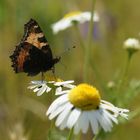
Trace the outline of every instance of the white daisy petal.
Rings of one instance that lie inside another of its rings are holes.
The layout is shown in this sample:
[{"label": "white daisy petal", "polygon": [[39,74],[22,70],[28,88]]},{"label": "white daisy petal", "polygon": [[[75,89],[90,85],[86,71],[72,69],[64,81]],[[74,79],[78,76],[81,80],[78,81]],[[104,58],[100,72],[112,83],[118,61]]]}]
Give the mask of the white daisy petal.
[{"label": "white daisy petal", "polygon": [[52,88],[48,87],[47,86],[46,92],[50,92]]},{"label": "white daisy petal", "polygon": [[106,114],[108,117],[109,118],[115,123],[118,124],[118,121],[116,117],[113,117],[115,116],[111,114],[106,110],[104,110]]},{"label": "white daisy petal", "polygon": [[31,81],[31,84],[42,84],[44,82],[42,81]]},{"label": "white daisy petal", "polygon": [[66,94],[64,95],[63,95],[57,98],[51,105],[48,110],[46,115],[50,114],[52,112],[59,106],[64,103],[68,101],[68,97],[67,96],[69,95]]},{"label": "white daisy petal", "polygon": [[51,84],[55,83],[55,81],[48,81],[47,83]]},{"label": "white daisy petal", "polygon": [[75,87],[75,85],[67,84],[65,85],[64,86],[64,87],[69,88],[71,89]]},{"label": "white daisy petal", "polygon": [[29,89],[33,89],[39,86],[37,85],[33,85],[26,87]]},{"label": "white daisy petal", "polygon": [[103,117],[97,110],[96,112],[97,120],[101,127],[105,130],[105,126],[104,122]]},{"label": "white daisy petal", "polygon": [[86,133],[88,130],[89,124],[88,115],[88,111],[82,111],[80,116],[79,117],[78,121],[77,122],[74,127],[74,133],[77,134],[80,132],[81,129],[83,133]]},{"label": "white daisy petal", "polygon": [[128,120],[128,115],[126,114],[120,114],[120,116]]},{"label": "white daisy petal", "polygon": [[70,114],[70,112],[69,112],[63,121],[60,126],[61,131],[62,130],[67,127],[67,121]]},{"label": "white daisy petal", "polygon": [[73,109],[71,112],[71,113],[68,119],[67,124],[68,128],[72,128],[77,121],[81,113],[81,110],[77,109]]},{"label": "white daisy petal", "polygon": [[100,107],[110,111],[112,112],[116,112],[117,113],[118,112],[114,106],[112,106],[105,104],[101,104]]},{"label": "white daisy petal", "polygon": [[78,120],[74,127],[74,134],[76,134],[76,135],[80,132],[81,128],[80,125],[80,121]]},{"label": "white daisy petal", "polygon": [[99,128],[99,126],[97,118],[96,111],[89,111],[88,116],[89,121],[91,125],[92,130],[94,134],[98,134]]},{"label": "white daisy petal", "polygon": [[58,87],[57,89],[56,87],[55,95],[59,95],[59,91],[60,93],[62,91],[62,87]]},{"label": "white daisy petal", "polygon": [[37,93],[37,96],[41,96],[46,90],[47,89],[47,85],[43,84],[41,88]]},{"label": "white daisy petal", "polygon": [[58,86],[69,84],[75,82],[73,80],[69,80],[69,81],[57,82],[53,85]]},{"label": "white daisy petal", "polygon": [[40,89],[41,88],[36,88],[32,91],[34,92],[38,92]]},{"label": "white daisy petal", "polygon": [[53,110],[55,111],[51,113],[49,117],[50,121],[51,120],[55,117],[65,109],[65,104],[67,103],[65,103],[60,106],[55,110]]},{"label": "white daisy petal", "polygon": [[99,114],[98,117],[98,121],[104,130],[106,132],[111,131],[111,129],[113,126],[112,121],[111,123],[111,119],[110,121],[109,119],[106,115],[104,111],[104,110],[101,109],[97,112],[95,112]]},{"label": "white daisy petal", "polygon": [[127,119],[128,119],[128,114],[125,114],[129,112],[129,110],[127,109],[117,108],[116,106],[116,108],[118,111],[118,115],[119,115],[124,118]]},{"label": "white daisy petal", "polygon": [[107,101],[103,100],[101,100],[101,103],[107,104],[108,106],[115,107],[114,105]]},{"label": "white daisy petal", "polygon": [[67,94],[70,90],[62,90],[64,91],[56,92],[55,95],[57,95]]},{"label": "white daisy petal", "polygon": [[73,107],[73,105],[69,103],[68,102],[65,106],[65,108],[61,114],[60,114],[56,120],[56,124],[55,122],[56,126],[60,126],[63,121],[67,116],[70,112],[72,107]]}]

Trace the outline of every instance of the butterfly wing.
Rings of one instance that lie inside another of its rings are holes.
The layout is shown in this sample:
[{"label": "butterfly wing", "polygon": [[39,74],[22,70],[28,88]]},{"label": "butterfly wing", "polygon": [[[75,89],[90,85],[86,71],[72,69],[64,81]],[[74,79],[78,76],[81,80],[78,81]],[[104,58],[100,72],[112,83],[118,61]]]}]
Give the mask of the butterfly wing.
[{"label": "butterfly wing", "polygon": [[24,27],[24,33],[23,38],[22,38],[20,43],[16,47],[15,51],[14,52],[10,57],[12,61],[12,66],[14,70],[16,73],[23,72],[28,73],[28,75],[33,75],[31,76],[38,74],[39,72],[43,72],[49,70],[53,67],[54,63],[56,63],[56,59],[53,59],[52,54],[52,52],[49,46],[48,42],[45,37],[41,29],[36,21],[32,19],[30,19],[30,20]]},{"label": "butterfly wing", "polygon": [[31,44],[39,49],[40,49],[44,46],[48,48],[48,50],[49,50],[51,51],[47,40],[46,40],[45,36],[40,27],[36,21],[32,19],[30,19],[30,21],[26,24],[25,24],[24,28],[24,32],[25,32],[22,40],[20,41],[23,42],[27,42]]}]

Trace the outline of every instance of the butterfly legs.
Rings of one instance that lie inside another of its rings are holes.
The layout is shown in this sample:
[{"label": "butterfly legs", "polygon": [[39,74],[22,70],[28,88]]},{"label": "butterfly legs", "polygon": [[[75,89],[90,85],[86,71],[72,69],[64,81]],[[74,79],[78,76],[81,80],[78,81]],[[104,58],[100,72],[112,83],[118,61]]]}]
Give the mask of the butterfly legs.
[{"label": "butterfly legs", "polygon": [[[45,72],[41,72],[41,81],[43,82],[45,79]],[[55,67],[54,66],[51,68],[54,78],[57,79],[55,73]]]},{"label": "butterfly legs", "polygon": [[44,72],[41,72],[41,81],[43,82],[45,78]]},{"label": "butterfly legs", "polygon": [[57,79],[56,75],[55,74],[55,67],[54,66],[51,68],[54,78]]}]

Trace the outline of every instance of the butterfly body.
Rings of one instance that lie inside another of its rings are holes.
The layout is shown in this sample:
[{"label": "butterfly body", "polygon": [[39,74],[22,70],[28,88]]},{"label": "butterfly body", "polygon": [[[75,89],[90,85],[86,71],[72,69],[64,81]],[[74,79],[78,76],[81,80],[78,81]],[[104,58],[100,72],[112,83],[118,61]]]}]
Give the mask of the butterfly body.
[{"label": "butterfly body", "polygon": [[45,72],[49,70],[53,69],[54,65],[60,60],[60,57],[56,58],[53,58],[52,52],[47,40],[46,40],[45,36],[42,31],[38,24],[35,20],[31,19],[30,20],[24,27],[24,35],[20,43],[16,47],[15,51],[14,52],[10,57],[12,61],[13,64],[12,65],[13,68],[16,73],[23,72],[27,73],[28,75],[32,76],[36,75],[41,72]]}]

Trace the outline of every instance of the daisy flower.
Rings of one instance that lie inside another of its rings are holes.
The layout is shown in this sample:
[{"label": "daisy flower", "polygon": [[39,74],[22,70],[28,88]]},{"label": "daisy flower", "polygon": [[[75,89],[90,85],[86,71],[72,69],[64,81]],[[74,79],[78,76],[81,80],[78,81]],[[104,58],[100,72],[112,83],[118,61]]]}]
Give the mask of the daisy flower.
[{"label": "daisy flower", "polygon": [[99,92],[96,88],[90,85],[83,83],[73,88],[67,93],[62,95],[55,100],[50,106],[46,114],[49,118],[51,120],[55,118],[57,118],[55,124],[58,127],[63,130],[65,128],[74,129],[74,133],[77,134],[81,131],[83,132],[81,133],[87,133],[89,127],[91,127],[92,131],[95,135],[98,134],[98,133],[101,128],[106,132],[111,131],[113,126],[113,123],[118,124],[118,119],[117,119],[119,116],[128,119],[128,115],[126,114],[130,111],[129,110],[116,107],[112,104],[106,101],[102,100],[101,99]]},{"label": "daisy flower", "polygon": [[135,52],[139,50],[140,50],[140,43],[138,39],[132,38],[128,38],[128,39],[124,41],[124,49],[125,49],[131,52]]},{"label": "daisy flower", "polygon": [[27,89],[30,89],[37,93],[37,96],[41,96],[44,92],[48,92],[47,93],[51,91],[53,87],[55,90],[56,88],[56,95],[63,94],[63,92],[65,93],[69,91],[69,89],[73,88],[75,86],[71,84],[75,81],[71,80],[67,81],[60,81],[59,79],[56,81],[31,81],[29,84],[31,85],[27,87],[29,88]]},{"label": "daisy flower", "polygon": [[[72,26],[74,22],[79,23],[83,23],[87,21],[90,21],[91,17],[91,12],[86,12],[74,11],[76,12],[71,12],[67,14],[60,20],[53,24],[52,23],[52,27],[51,25],[54,34],[56,34],[60,31],[65,30],[67,28]],[[93,19],[95,22],[99,21],[99,17],[97,13],[95,11]]]}]

